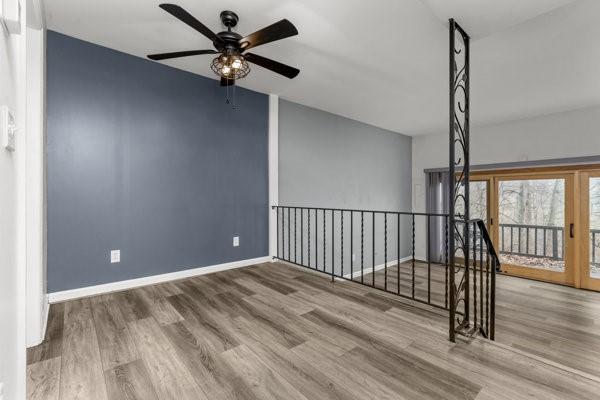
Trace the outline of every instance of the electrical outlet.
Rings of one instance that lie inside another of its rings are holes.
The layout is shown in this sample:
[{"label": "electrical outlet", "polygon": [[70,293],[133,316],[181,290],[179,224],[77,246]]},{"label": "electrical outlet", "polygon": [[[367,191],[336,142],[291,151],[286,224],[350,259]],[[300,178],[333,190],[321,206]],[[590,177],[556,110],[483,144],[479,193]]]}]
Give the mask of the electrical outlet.
[{"label": "electrical outlet", "polygon": [[239,245],[239,236],[234,236],[233,239],[233,247],[238,247]]},{"label": "electrical outlet", "polygon": [[352,255],[352,261],[355,261],[356,259],[356,255],[354,252]]},{"label": "electrical outlet", "polygon": [[110,262],[113,263],[119,263],[120,261],[120,250],[111,250],[110,257]]}]

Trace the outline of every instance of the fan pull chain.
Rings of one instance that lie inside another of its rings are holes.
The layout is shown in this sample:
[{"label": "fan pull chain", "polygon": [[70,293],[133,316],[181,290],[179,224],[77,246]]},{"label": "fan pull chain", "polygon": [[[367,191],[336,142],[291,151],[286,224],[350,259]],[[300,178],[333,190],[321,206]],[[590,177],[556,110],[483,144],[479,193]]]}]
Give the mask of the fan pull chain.
[{"label": "fan pull chain", "polygon": [[[236,108],[235,93],[236,87],[235,89],[235,84],[230,86],[232,86],[232,95],[230,100],[229,91],[229,84],[227,84],[226,89],[226,104],[232,104],[232,108],[235,110]],[[227,83],[229,83],[229,79],[227,79]]]},{"label": "fan pull chain", "polygon": [[233,110],[236,110],[236,100],[235,96],[236,92],[236,87],[237,86],[233,85],[232,90],[233,95],[232,93],[233,102],[232,106]]},{"label": "fan pull chain", "polygon": [[229,86],[228,82],[229,84],[227,77],[226,80],[227,78],[226,83],[227,83],[226,88],[226,104],[230,104],[229,93]]}]

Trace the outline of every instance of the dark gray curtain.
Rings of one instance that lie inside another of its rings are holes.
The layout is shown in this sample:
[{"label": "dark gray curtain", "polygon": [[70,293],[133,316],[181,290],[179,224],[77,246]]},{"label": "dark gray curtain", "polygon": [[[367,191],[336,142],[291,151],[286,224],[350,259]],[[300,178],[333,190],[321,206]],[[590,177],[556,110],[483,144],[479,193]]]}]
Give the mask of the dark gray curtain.
[{"label": "dark gray curtain", "polygon": [[[426,182],[426,211],[429,213],[448,213],[449,206],[448,196],[449,172],[428,172]],[[431,219],[430,242],[431,260],[434,262],[445,263],[445,218],[441,217],[437,217]]]}]

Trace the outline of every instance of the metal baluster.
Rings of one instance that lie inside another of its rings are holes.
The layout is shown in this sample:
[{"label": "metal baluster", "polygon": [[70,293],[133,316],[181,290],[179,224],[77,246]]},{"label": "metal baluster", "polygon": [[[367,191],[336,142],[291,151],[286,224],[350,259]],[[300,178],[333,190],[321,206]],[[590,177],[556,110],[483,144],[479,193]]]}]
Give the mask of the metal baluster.
[{"label": "metal baluster", "polygon": [[303,248],[304,240],[304,223],[303,218],[304,212],[304,208],[301,208],[301,240],[300,244],[301,254],[301,264],[304,265],[304,246]]},{"label": "metal baluster", "polygon": [[297,263],[297,208],[294,207],[294,263]]},{"label": "metal baluster", "polygon": [[350,236],[350,242],[351,264],[350,279],[353,280],[354,253],[353,248],[353,216],[354,212],[352,210],[350,213],[350,229],[351,227]]},{"label": "metal baluster", "polygon": [[334,273],[334,268],[335,262],[334,264],[335,257],[334,250],[335,252],[334,231],[335,231],[334,218],[335,211],[332,208],[331,213],[331,238],[332,254],[331,265],[332,263],[331,270],[331,278],[332,282],[334,281],[335,271]]},{"label": "metal baluster", "polygon": [[291,223],[289,222],[291,221],[290,216],[290,208],[287,208],[288,220],[288,261],[291,261],[291,253],[290,228]]},{"label": "metal baluster", "polygon": [[480,324],[484,325],[483,324],[483,270],[483,235],[481,231],[480,234],[479,240],[480,252],[480,266],[479,264],[480,271],[480,275],[479,273],[480,279]]},{"label": "metal baluster", "polygon": [[449,230],[448,217],[444,217],[445,225],[445,304],[445,308],[448,309],[448,296],[449,284],[448,280],[449,276],[448,277],[449,271],[448,272],[449,264]]},{"label": "metal baluster", "polygon": [[469,265],[468,238],[468,222],[460,221],[460,228],[456,231],[462,230],[462,240],[457,248],[463,256],[463,261],[461,266],[459,263],[458,269],[459,271],[463,269],[463,275],[455,286],[450,288],[455,292],[455,303],[451,302],[451,306],[454,306],[458,310],[458,301],[461,290],[460,289],[460,283],[463,283],[463,324],[469,324],[470,320],[469,311],[470,311],[469,302],[468,303],[470,286],[469,275],[470,270]]},{"label": "metal baluster", "polygon": [[518,247],[518,252],[521,253],[522,253],[521,246],[521,228],[520,226],[516,229],[518,229],[518,241],[517,239]]},{"label": "metal baluster", "polygon": [[401,257],[400,236],[401,214],[397,212],[397,292],[399,296],[400,294],[400,285],[401,267],[400,269]]},{"label": "metal baluster", "polygon": [[526,254],[529,254],[529,235],[530,231],[528,226],[526,229]]},{"label": "metal baluster", "polygon": [[323,209],[323,270],[325,273],[326,269],[326,211],[327,210]]},{"label": "metal baluster", "polygon": [[282,259],[285,260],[285,209],[283,208],[281,208],[281,227],[282,247]]},{"label": "metal baluster", "polygon": [[280,257],[279,249],[280,249],[280,242],[278,229],[279,225],[279,207],[276,206],[275,208],[276,214],[276,224],[277,230],[276,228],[277,234],[277,240],[276,238],[277,245],[277,249],[276,252],[278,260]]},{"label": "metal baluster", "polygon": [[372,286],[375,287],[375,214],[376,213],[372,212]]},{"label": "metal baluster", "polygon": [[[477,254],[476,227],[476,222],[473,222],[473,281],[473,298],[474,306],[473,319],[474,327],[476,330],[477,324],[477,316],[478,318],[477,311]],[[470,238],[466,239],[470,241]]]},{"label": "metal baluster", "polygon": [[388,212],[384,213],[384,290],[387,291],[387,213]]},{"label": "metal baluster", "polygon": [[426,240],[427,252],[427,281],[428,285],[427,292],[427,300],[428,304],[431,304],[431,266],[430,231],[430,217],[428,214],[426,218],[427,222],[426,232],[427,236]]},{"label": "metal baluster", "polygon": [[307,255],[308,259],[308,263],[309,269],[311,266],[311,239],[311,209],[308,209],[308,219],[307,223],[308,223],[307,229],[308,227],[307,239],[308,251]]},{"label": "metal baluster", "polygon": [[489,292],[489,288],[490,258],[489,252],[487,253],[486,254],[486,297],[485,295],[486,307],[485,305],[486,311],[485,317],[486,319],[485,323],[486,329],[486,334],[489,338],[489,297],[490,293]]},{"label": "metal baluster", "polygon": [[495,341],[495,304],[496,270],[498,266],[495,264],[499,262],[495,258],[494,260],[493,267],[491,271],[491,280],[490,303],[490,339]]},{"label": "metal baluster", "polygon": [[361,211],[361,284],[365,283],[364,282],[364,271],[363,273],[364,267],[364,213],[365,212]]},{"label": "metal baluster", "polygon": [[344,211],[342,210],[340,211],[341,215],[341,271],[340,276],[344,278]]},{"label": "metal baluster", "polygon": [[415,216],[416,215],[412,214],[412,297],[414,300],[415,296]]},{"label": "metal baluster", "polygon": [[314,231],[314,235],[315,237],[314,242],[315,260],[316,264],[315,266],[317,270],[319,270],[318,257],[319,250],[318,239],[319,232],[320,230],[318,225],[318,221],[319,209],[315,207],[315,214]]},{"label": "metal baluster", "polygon": [[538,238],[537,240],[538,234],[538,228],[534,228],[534,254],[537,255],[538,255]]}]

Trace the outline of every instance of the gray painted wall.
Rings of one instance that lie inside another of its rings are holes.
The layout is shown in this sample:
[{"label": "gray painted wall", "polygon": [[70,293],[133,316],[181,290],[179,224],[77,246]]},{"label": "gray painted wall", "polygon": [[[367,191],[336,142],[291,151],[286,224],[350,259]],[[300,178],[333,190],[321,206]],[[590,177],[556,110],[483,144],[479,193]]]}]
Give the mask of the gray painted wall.
[{"label": "gray painted wall", "polygon": [[[336,115],[282,100],[279,106],[279,201],[280,205],[379,210],[411,211],[412,141],[410,137],[378,128]],[[401,256],[408,256],[411,252],[411,229],[409,217],[404,217],[401,223]],[[384,262],[383,232],[384,221],[382,215],[376,217],[376,238],[381,241],[375,245],[376,265]],[[391,217],[388,223],[389,245],[388,259],[397,260],[396,243],[397,221]],[[370,215],[365,215],[365,266],[371,266],[371,240],[372,220]],[[345,214],[344,221],[346,262],[350,263],[349,236],[350,227],[349,214]],[[360,247],[359,215],[355,215],[354,233],[355,249]],[[339,238],[341,216],[337,213],[335,237]],[[355,269],[359,267],[360,253],[357,249],[355,253]],[[336,248],[336,259],[340,259],[341,248]],[[318,226],[322,229],[322,217],[319,213]],[[330,238],[330,225],[326,229],[326,236]],[[327,265],[331,259],[329,247]],[[317,247],[322,248],[322,237]],[[327,219],[329,225],[331,218],[328,213]],[[303,231],[307,232],[307,221]],[[322,249],[318,257],[322,260]],[[314,213],[312,224],[314,230]]]},{"label": "gray painted wall", "polygon": [[[47,39],[48,261],[48,291],[52,292],[268,255],[268,96],[244,89],[236,88],[237,110],[225,103],[225,92],[215,81],[49,31]],[[110,249],[121,249],[121,263],[110,264]],[[240,247],[232,247],[233,235],[240,235]]]}]

